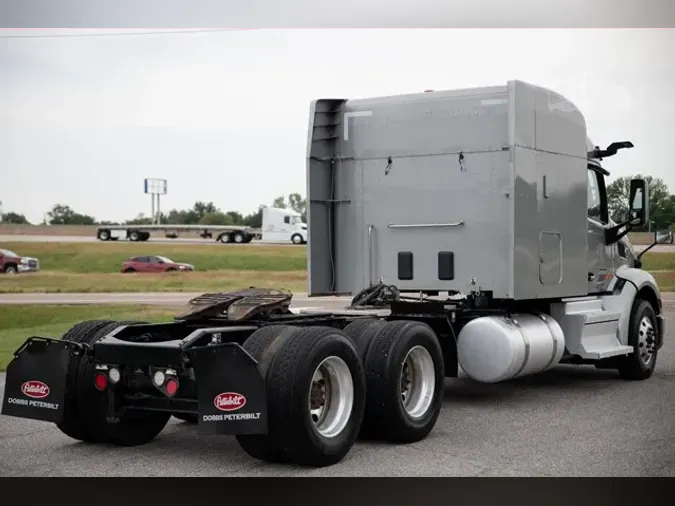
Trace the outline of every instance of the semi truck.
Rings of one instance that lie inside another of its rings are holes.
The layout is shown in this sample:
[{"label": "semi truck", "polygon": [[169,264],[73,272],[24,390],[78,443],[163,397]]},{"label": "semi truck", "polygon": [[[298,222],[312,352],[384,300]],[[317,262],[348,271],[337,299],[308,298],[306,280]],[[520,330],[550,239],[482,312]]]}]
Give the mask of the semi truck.
[{"label": "semi truck", "polygon": [[152,232],[159,232],[164,234],[166,238],[174,239],[185,233],[195,233],[203,239],[212,238],[221,243],[247,244],[254,240],[272,243],[280,243],[307,244],[307,226],[302,220],[301,214],[291,209],[264,207],[262,213],[262,229],[244,226],[177,224],[125,225],[105,225],[97,228],[96,237],[102,241],[125,239],[135,242],[149,240]]},{"label": "semi truck", "polygon": [[268,242],[283,243],[291,241],[294,244],[306,244],[307,240],[307,224],[303,222],[302,215],[298,212],[291,209],[270,207],[265,207],[262,211],[262,225],[261,242]]},{"label": "semi truck", "polygon": [[[615,141],[603,150],[590,142],[583,114],[567,99],[554,91],[517,80],[498,86],[363,99],[318,99],[311,103],[307,156],[308,208],[308,291],[310,296],[349,295],[351,307],[306,311],[292,308],[292,293],[280,289],[258,288],[202,294],[172,321],[163,323],[99,320],[81,322],[59,338],[35,336],[25,341],[8,365],[2,413],[53,423],[68,437],[91,444],[142,445],[156,438],[172,416],[194,423],[202,433],[233,435],[247,454],[261,461],[326,467],[343,460],[360,437],[404,445],[423,439],[433,430],[443,407],[444,380],[462,375],[487,386],[568,364],[616,370],[617,376],[631,381],[649,380],[666,334],[662,297],[654,277],[642,268],[642,253],[635,255],[625,234],[649,221],[649,187],[643,178],[631,181],[628,219],[616,224],[608,215],[605,160],[634,145]],[[674,242],[672,232],[658,232],[652,245]]]}]

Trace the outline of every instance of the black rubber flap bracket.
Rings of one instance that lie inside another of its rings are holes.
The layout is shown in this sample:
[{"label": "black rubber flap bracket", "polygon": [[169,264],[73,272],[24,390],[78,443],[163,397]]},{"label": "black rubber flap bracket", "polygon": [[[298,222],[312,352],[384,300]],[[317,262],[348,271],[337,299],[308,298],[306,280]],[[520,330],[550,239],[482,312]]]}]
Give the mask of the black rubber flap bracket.
[{"label": "black rubber flap bracket", "polygon": [[256,361],[237,343],[224,343],[217,345],[213,345],[190,349],[187,353],[192,363],[195,373],[198,395],[198,431],[207,434],[266,434],[268,421],[265,383],[258,370]]}]

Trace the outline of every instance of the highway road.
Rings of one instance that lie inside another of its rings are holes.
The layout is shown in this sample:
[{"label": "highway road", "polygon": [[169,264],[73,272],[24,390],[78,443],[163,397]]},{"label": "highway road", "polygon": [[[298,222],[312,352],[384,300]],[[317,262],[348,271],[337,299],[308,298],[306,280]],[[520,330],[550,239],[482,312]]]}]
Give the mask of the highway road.
[{"label": "highway road", "polygon": [[[166,306],[181,305],[186,304],[189,300],[202,294],[204,292],[164,292],[132,293],[34,293],[0,294],[0,304],[16,304],[20,305],[33,304],[71,304],[75,305],[98,304],[140,304]],[[292,301],[292,307],[314,309],[321,308],[340,309],[348,306],[352,297],[310,297],[305,293],[294,293]],[[663,292],[662,297],[664,306],[675,308],[675,292]]]},{"label": "highway road", "polygon": [[[0,236],[0,245],[4,242],[48,242],[87,243],[100,242],[97,238],[86,236],[61,236],[39,235],[16,235],[6,234]],[[224,246],[235,247],[240,246],[235,244],[223,244],[210,239],[190,238],[179,238],[175,239],[157,238],[152,238],[147,242],[162,244],[196,244],[216,246]],[[675,245],[658,245],[651,250],[652,252],[675,253]],[[264,243],[257,241],[253,241],[248,245],[261,246],[275,246],[286,245],[293,247],[291,243]],[[638,252],[643,250],[646,246],[642,245],[634,245],[634,249]],[[129,241],[120,241],[124,243]]]},{"label": "highway road", "polygon": [[[240,450],[233,436],[200,436],[194,426],[173,420],[154,442],[142,447],[120,448],[82,444],[67,437],[50,424],[0,416],[0,476],[408,476],[675,476],[675,332],[675,307],[669,303],[667,322],[669,330],[654,376],[646,382],[629,382],[619,379],[613,371],[599,371],[592,367],[562,366],[544,374],[495,385],[478,385],[463,377],[446,382],[444,409],[433,432],[423,441],[407,446],[359,442],[341,463],[331,467],[316,469],[264,464],[249,457]],[[4,391],[4,375],[0,374],[0,391]]]}]

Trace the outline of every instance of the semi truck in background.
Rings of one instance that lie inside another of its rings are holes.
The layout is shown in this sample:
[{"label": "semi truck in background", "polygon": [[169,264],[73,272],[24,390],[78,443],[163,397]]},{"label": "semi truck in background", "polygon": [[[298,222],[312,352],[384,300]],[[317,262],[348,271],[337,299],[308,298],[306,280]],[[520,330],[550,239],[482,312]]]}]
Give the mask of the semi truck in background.
[{"label": "semi truck in background", "polygon": [[171,239],[175,239],[187,233],[193,233],[204,239],[215,238],[217,242],[225,243],[246,244],[256,240],[267,243],[278,243],[307,244],[307,225],[303,222],[301,214],[291,209],[268,207],[264,207],[262,214],[262,229],[244,226],[206,225],[162,224],[142,225],[107,225],[98,227],[96,235],[99,240],[106,241],[124,239],[134,242],[143,242],[149,240],[152,233],[163,233],[164,237]]},{"label": "semi truck in background", "polygon": [[301,214],[291,209],[286,209],[270,207],[265,207],[262,213],[262,225],[261,242],[268,242],[282,243],[290,241],[294,244],[306,244],[307,240],[307,225],[303,220]]},{"label": "semi truck in background", "polygon": [[[307,159],[308,183],[308,295],[354,295],[348,309],[293,310],[291,292],[267,288],[205,294],[192,300],[189,310],[164,323],[99,320],[80,322],[60,338],[32,336],[17,350],[7,368],[2,414],[54,423],[67,436],[87,443],[137,447],[153,440],[173,416],[196,423],[201,433],[234,435],[241,448],[252,457],[266,462],[326,466],[342,461],[360,436],[401,445],[421,441],[432,431],[445,404],[444,381],[462,374],[490,390],[490,385],[547,371],[563,363],[613,370],[625,381],[647,381],[652,376],[667,330],[660,289],[626,239],[628,231],[649,222],[649,186],[644,179],[631,180],[628,220],[614,224],[608,214],[604,160],[634,145],[618,141],[601,150],[588,139],[585,118],[569,100],[553,91],[513,80],[500,86],[367,99],[318,99],[311,105]],[[673,243],[672,232],[656,232],[653,244]],[[462,420],[455,420],[445,433],[462,431]],[[453,445],[452,438],[437,437],[435,445]],[[649,395],[649,388],[629,387],[636,395]],[[568,403],[560,409],[585,409]],[[512,415],[526,419],[527,409]]]}]

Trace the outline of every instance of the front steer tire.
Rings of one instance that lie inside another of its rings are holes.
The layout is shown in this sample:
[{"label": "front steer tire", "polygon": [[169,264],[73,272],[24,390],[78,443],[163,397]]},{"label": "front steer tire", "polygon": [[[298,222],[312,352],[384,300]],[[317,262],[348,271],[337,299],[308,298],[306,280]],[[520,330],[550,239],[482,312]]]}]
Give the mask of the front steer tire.
[{"label": "front steer tire", "polygon": [[[86,442],[111,444],[119,446],[136,446],[146,444],[155,438],[164,428],[171,417],[171,413],[158,412],[127,411],[115,420],[108,420],[107,416],[108,398],[107,392],[100,392],[94,386],[94,363],[90,355],[85,355],[80,362],[77,381],[77,406],[78,416],[87,436]],[[90,342],[95,342],[121,326],[142,323],[137,321],[120,321],[111,323],[99,329],[92,337]]]},{"label": "front steer tire", "polygon": [[[657,318],[654,308],[648,301],[639,298],[634,301],[631,311],[629,327],[628,345],[633,347],[633,353],[618,359],[618,371],[621,378],[626,380],[635,381],[645,380],[651,377],[655,368],[658,354],[655,343],[658,339],[657,333],[659,329]],[[646,361],[642,359],[643,346],[650,346],[652,352],[650,360]],[[651,328],[652,333],[651,342],[645,343],[644,339],[641,340],[642,335]]]},{"label": "front steer tire", "polygon": [[[368,396],[362,432],[367,437],[373,437],[395,443],[412,443],[423,439],[430,433],[439,417],[443,401],[445,375],[443,353],[436,334],[427,324],[414,321],[390,321],[379,327],[369,344],[364,363]],[[419,409],[406,411],[403,396],[403,384],[406,377],[410,379],[408,394],[414,402],[417,393],[423,393],[414,404]],[[404,374],[404,366],[408,357],[407,370],[413,374]],[[425,379],[426,388],[421,388],[420,379]]]},{"label": "front steer tire", "polygon": [[[340,330],[330,327],[289,328],[279,331],[270,330],[271,336],[259,341],[270,340],[262,353],[259,366],[266,382],[268,417],[268,433],[265,437],[255,436],[260,441],[264,441],[267,454],[284,461],[300,465],[319,467],[333,465],[345,457],[357,439],[365,407],[365,378],[362,364],[352,341]],[[318,414],[310,412],[310,400],[320,406],[322,399],[327,407],[326,418],[330,420],[335,400],[339,408],[334,412],[344,414],[331,423],[327,432],[318,429],[320,422],[312,418]],[[322,371],[325,389],[331,393],[324,396],[321,388],[312,387],[321,384],[316,371]],[[247,436],[239,436],[237,441],[254,440]]]}]

